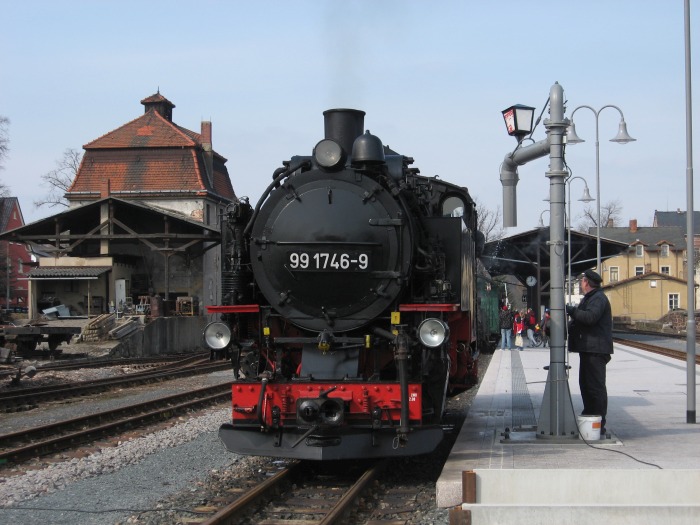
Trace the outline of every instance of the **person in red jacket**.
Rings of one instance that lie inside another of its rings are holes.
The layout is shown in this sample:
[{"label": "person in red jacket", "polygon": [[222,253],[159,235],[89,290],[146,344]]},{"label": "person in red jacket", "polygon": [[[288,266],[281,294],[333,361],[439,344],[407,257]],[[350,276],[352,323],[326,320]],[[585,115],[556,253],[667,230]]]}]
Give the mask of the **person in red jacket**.
[{"label": "person in red jacket", "polygon": [[534,333],[537,323],[536,317],[534,312],[532,308],[528,308],[524,318],[524,322],[527,335],[528,343],[528,347],[536,347],[537,345],[534,338]]},{"label": "person in red jacket", "polygon": [[514,320],[513,327],[513,331],[515,335],[515,346],[518,350],[523,351],[523,335],[525,327],[524,318],[525,310],[520,310],[522,311],[516,313]]}]

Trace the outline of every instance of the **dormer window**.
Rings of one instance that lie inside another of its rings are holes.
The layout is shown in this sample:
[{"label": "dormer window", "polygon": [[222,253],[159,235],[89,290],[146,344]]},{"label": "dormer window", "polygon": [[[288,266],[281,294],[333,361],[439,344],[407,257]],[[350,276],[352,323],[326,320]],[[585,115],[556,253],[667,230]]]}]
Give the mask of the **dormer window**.
[{"label": "dormer window", "polygon": [[662,244],[661,247],[661,257],[668,257],[669,255],[669,245],[667,244]]},{"label": "dormer window", "polygon": [[635,253],[636,257],[643,257],[644,255],[644,248],[642,244],[639,244],[635,246]]}]

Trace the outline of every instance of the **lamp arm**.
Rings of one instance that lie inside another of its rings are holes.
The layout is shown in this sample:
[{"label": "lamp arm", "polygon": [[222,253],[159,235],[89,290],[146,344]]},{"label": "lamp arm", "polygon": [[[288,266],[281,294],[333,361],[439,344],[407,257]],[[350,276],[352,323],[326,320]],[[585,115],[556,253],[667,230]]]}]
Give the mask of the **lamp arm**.
[{"label": "lamp arm", "polygon": [[621,109],[617,106],[612,104],[608,104],[608,105],[603,106],[598,110],[598,114],[599,114],[606,108],[613,108],[617,110],[620,115],[621,120],[624,121],[624,115]]},{"label": "lamp arm", "polygon": [[516,187],[519,179],[517,171],[518,166],[522,165],[532,160],[540,158],[549,154],[550,150],[549,140],[545,139],[523,148],[519,148],[514,152],[506,155],[500,169],[500,178],[503,189],[503,227],[512,227],[517,226],[517,208]]},{"label": "lamp arm", "polygon": [[573,119],[575,114],[578,110],[582,108],[586,108],[590,110],[594,115],[597,120],[600,112],[603,108],[597,111],[592,107],[588,105],[582,105],[577,107],[572,111],[571,116],[571,120],[573,123]]}]

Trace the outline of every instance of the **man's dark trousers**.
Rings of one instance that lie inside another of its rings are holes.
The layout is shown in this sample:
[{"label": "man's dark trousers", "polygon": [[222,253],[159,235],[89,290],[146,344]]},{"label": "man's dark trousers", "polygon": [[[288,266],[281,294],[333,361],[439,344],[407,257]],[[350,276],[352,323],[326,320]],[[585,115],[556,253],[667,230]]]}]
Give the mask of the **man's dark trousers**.
[{"label": "man's dark trousers", "polygon": [[583,408],[582,415],[602,416],[601,426],[605,428],[608,400],[606,386],[606,365],[611,359],[611,354],[581,352],[580,359],[579,384],[583,402]]}]

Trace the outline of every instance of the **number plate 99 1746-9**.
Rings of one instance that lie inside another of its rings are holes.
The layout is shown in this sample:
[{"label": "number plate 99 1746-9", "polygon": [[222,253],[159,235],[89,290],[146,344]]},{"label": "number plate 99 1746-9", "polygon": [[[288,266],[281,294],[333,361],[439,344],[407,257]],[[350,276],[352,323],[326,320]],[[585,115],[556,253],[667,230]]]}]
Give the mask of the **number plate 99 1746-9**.
[{"label": "number plate 99 1746-9", "polygon": [[293,270],[310,271],[369,271],[370,267],[370,258],[368,253],[364,252],[290,252],[288,259],[288,267]]}]

